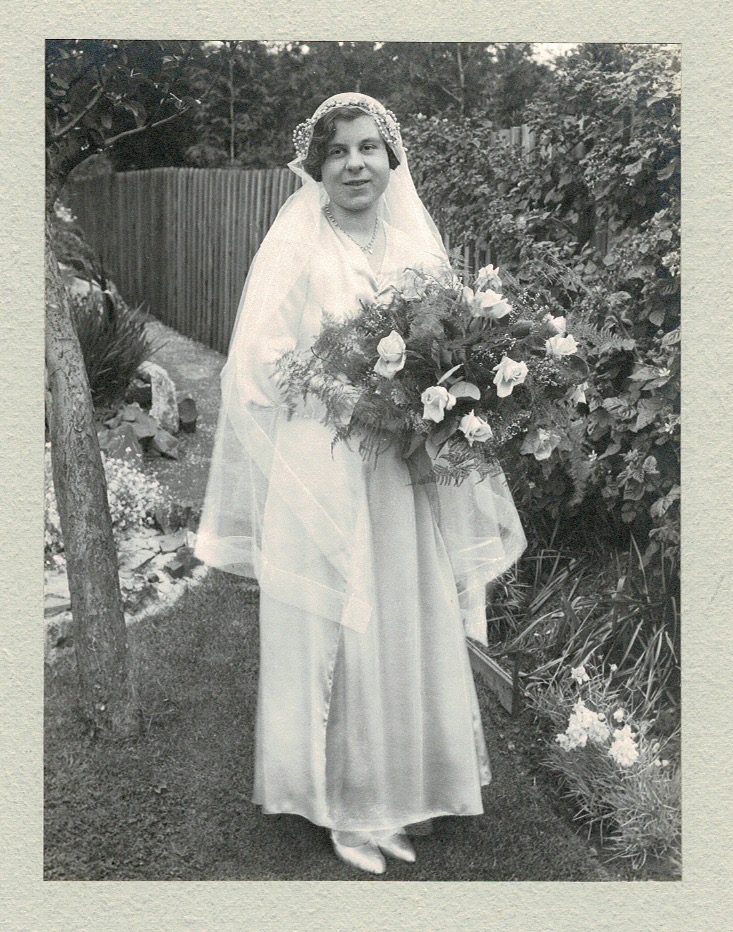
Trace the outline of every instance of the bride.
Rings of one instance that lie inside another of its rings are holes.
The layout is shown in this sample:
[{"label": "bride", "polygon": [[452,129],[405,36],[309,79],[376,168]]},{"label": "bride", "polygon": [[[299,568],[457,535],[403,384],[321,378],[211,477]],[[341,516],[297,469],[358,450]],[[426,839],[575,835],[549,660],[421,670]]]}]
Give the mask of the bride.
[{"label": "bride", "polygon": [[293,133],[297,156],[289,166],[304,182],[281,209],[249,270],[222,378],[222,407],[196,553],[212,566],[258,579],[260,590],[260,667],[256,721],[254,800],[266,813],[296,813],[329,830],[336,855],[354,867],[380,875],[386,869],[384,854],[412,862],[416,858],[407,827],[441,815],[473,815],[483,812],[481,790],[491,776],[464,634],[485,640],[485,586],[518,558],[526,542],[504,475],[447,488],[414,484],[398,450],[387,451],[371,464],[343,442],[332,448],[332,434],[320,423],[317,402],[309,401],[288,418],[279,393],[275,362],[288,349],[308,353],[326,314],[342,319],[399,282],[406,269],[444,269],[448,261],[439,234],[416,193],[395,116],[370,96],[348,93],[329,98]]}]

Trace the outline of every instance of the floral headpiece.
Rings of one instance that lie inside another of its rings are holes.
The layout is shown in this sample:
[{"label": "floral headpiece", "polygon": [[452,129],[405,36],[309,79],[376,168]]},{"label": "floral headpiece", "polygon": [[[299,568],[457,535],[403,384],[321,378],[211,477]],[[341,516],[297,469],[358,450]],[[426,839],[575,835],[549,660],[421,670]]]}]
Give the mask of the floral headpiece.
[{"label": "floral headpiece", "polygon": [[355,93],[342,93],[328,99],[319,106],[312,117],[298,125],[293,133],[293,141],[297,156],[303,161],[307,157],[315,125],[328,112],[341,107],[357,107],[374,118],[383,139],[393,147],[402,147],[402,143],[399,125],[394,113],[386,108],[378,101],[366,95]]}]

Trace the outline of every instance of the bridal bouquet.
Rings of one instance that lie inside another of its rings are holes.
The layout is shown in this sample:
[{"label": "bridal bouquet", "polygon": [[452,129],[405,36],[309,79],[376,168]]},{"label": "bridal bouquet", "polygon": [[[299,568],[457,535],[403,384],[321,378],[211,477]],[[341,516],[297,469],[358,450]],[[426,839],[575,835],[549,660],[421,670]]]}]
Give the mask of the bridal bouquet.
[{"label": "bridal bouquet", "polygon": [[520,289],[511,277],[489,265],[467,286],[451,268],[437,275],[410,269],[399,284],[382,293],[346,321],[327,318],[310,354],[287,353],[278,361],[279,385],[291,414],[295,412],[301,399],[316,398],[322,422],[333,430],[334,443],[356,438],[362,457],[378,456],[386,445],[396,444],[406,459],[425,449],[431,466],[429,479],[459,483],[475,470],[482,476],[491,472],[509,450],[548,460],[569,428],[573,406],[584,400],[583,387],[587,366],[559,305],[549,296]]}]

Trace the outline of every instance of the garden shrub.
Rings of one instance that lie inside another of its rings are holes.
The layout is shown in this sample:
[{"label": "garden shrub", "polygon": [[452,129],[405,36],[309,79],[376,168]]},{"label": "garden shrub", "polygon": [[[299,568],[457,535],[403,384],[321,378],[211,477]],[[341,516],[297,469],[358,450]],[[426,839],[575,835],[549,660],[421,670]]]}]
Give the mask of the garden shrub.
[{"label": "garden shrub", "polygon": [[[679,857],[679,759],[675,736],[679,727],[680,357],[680,61],[676,46],[620,46],[582,49],[558,63],[553,80],[524,110],[524,121],[534,145],[525,152],[499,140],[488,120],[413,117],[403,128],[416,187],[452,247],[467,247],[477,265],[490,260],[528,291],[547,290],[588,359],[589,374],[563,441],[546,460],[517,455],[504,465],[532,545],[517,573],[497,582],[488,625],[495,655],[521,658],[524,684],[539,720],[551,725],[547,765],[560,776],[579,816],[607,831],[613,847],[638,866],[652,853],[675,863]],[[565,733],[580,695],[566,668],[592,663],[611,672],[584,684],[586,708],[609,719],[621,701],[630,715],[625,747],[635,762],[626,767],[609,755],[613,737],[570,749],[555,742],[556,735]],[[661,757],[654,741],[670,742]]]},{"label": "garden shrub", "polygon": [[520,284],[546,286],[565,310],[569,329],[581,342],[583,322],[609,338],[587,346],[591,370],[571,442],[540,464],[527,456],[507,465],[522,514],[530,524],[561,525],[561,531],[571,536],[585,524],[595,534],[602,529],[615,546],[624,545],[630,530],[643,545],[647,562],[663,554],[673,574],[678,566],[679,528],[679,232],[680,203],[679,144],[679,56],[675,46],[618,46],[613,55],[597,59],[584,53],[560,61],[553,83],[525,109],[525,121],[537,144],[526,154],[498,141],[488,120],[414,117],[404,131],[418,190],[452,244],[489,245],[491,261],[512,273]]}]

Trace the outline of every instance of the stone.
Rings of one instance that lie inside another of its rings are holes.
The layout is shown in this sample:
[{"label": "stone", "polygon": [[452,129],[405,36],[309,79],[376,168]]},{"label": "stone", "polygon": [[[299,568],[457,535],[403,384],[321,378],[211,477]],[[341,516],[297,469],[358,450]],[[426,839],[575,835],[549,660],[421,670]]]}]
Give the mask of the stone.
[{"label": "stone", "polygon": [[152,453],[165,456],[172,459],[179,459],[178,448],[178,440],[165,430],[159,429],[149,442],[148,450]]},{"label": "stone", "polygon": [[182,547],[187,545],[187,533],[186,529],[182,529],[175,532],[164,535],[158,538],[159,548],[162,553],[169,553],[177,550]]},{"label": "stone", "polygon": [[137,374],[142,380],[150,382],[152,399],[150,410],[150,415],[155,419],[162,429],[172,434],[177,433],[179,428],[179,418],[175,384],[164,368],[147,360],[139,366]]},{"label": "stone", "polygon": [[158,553],[158,549],[148,548],[143,548],[128,554],[121,557],[120,564],[121,570],[133,571],[140,568],[154,557]]},{"label": "stone", "polygon": [[129,403],[136,403],[145,408],[149,408],[152,403],[152,387],[150,383],[138,378],[134,378],[128,387],[125,398]]},{"label": "stone", "polygon": [[99,449],[111,458],[136,462],[142,455],[142,448],[131,424],[123,423],[113,428],[103,429],[98,433]]},{"label": "stone", "polygon": [[195,401],[193,397],[189,395],[186,395],[178,400],[179,425],[181,431],[188,433],[195,433],[197,420],[197,410]]}]

